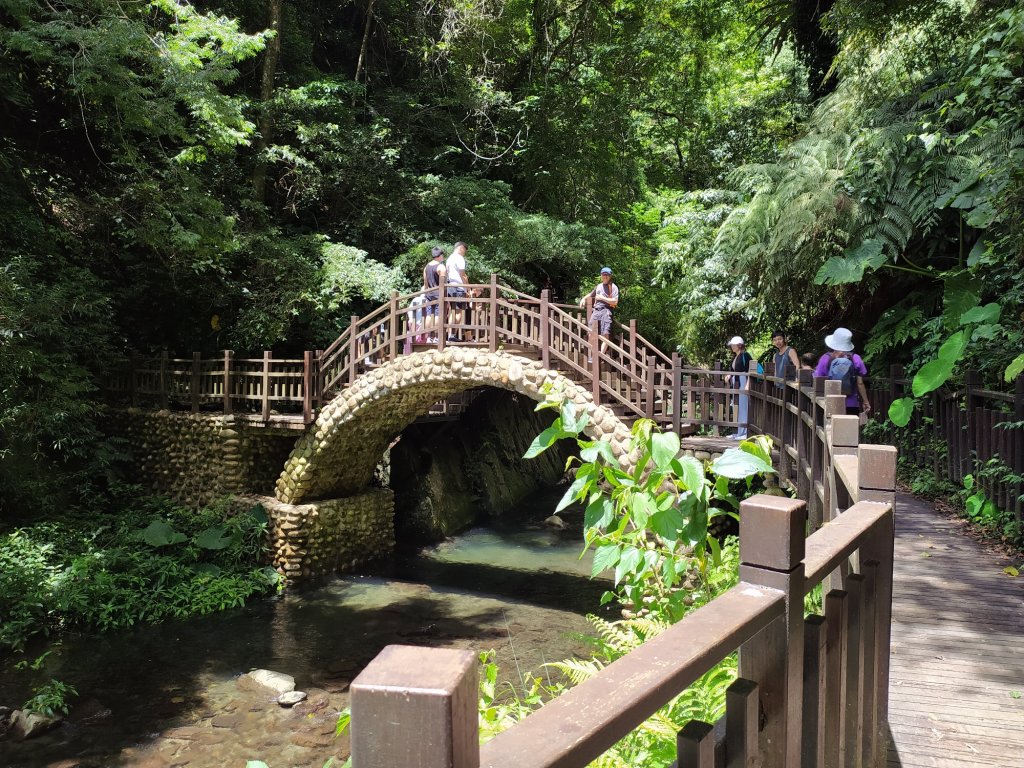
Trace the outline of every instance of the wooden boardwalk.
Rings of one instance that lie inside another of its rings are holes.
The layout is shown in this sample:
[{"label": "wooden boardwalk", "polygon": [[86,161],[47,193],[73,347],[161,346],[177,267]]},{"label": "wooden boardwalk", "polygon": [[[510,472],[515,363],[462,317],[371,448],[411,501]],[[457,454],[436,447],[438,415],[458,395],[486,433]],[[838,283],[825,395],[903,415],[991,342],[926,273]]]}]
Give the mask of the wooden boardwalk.
[{"label": "wooden boardwalk", "polygon": [[968,768],[978,767],[1024,768],[1024,574],[1014,579],[1002,573],[1006,565],[1020,566],[985,550],[981,545],[957,531],[957,526],[924,502],[902,493],[897,497],[889,722],[892,737],[888,767]]}]

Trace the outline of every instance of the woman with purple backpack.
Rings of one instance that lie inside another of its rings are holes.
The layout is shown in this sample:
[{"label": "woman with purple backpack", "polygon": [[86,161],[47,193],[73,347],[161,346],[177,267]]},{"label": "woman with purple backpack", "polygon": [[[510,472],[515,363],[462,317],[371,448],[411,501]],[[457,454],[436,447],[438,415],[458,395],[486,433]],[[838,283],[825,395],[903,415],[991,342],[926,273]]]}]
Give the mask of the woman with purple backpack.
[{"label": "woman with purple backpack", "polygon": [[848,329],[839,326],[832,334],[826,336],[824,341],[829,350],[821,356],[814,371],[814,376],[837,380],[842,383],[842,392],[846,397],[846,415],[868,415],[871,410],[864,379],[867,375],[867,369],[861,357],[853,352],[852,332]]}]

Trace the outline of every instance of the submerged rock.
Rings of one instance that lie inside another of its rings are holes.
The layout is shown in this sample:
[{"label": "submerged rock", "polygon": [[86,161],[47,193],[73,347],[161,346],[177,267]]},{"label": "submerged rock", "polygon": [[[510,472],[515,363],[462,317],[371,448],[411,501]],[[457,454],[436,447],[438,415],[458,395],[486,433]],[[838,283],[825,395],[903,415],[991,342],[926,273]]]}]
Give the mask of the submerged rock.
[{"label": "submerged rock", "polygon": [[55,718],[51,718],[41,714],[16,709],[10,717],[10,733],[15,739],[23,740],[35,737],[59,724],[60,720]]},{"label": "submerged rock", "polygon": [[568,528],[566,523],[559,515],[552,515],[544,520],[544,523],[549,526],[560,530]]},{"label": "submerged rock", "polygon": [[277,700],[279,705],[283,707],[291,707],[307,698],[307,694],[305,692],[297,691],[291,691],[280,695]]},{"label": "submerged rock", "polygon": [[264,669],[258,669],[241,676],[236,683],[240,689],[258,692],[269,691],[279,695],[295,690],[295,682],[292,676]]}]

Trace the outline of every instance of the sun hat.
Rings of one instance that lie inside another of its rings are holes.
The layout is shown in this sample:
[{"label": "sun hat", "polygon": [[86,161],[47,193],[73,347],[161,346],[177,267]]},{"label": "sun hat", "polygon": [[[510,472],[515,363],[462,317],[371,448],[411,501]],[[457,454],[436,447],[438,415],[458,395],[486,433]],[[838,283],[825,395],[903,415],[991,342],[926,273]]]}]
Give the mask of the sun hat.
[{"label": "sun hat", "polygon": [[612,270],[609,266],[605,266],[601,268],[600,272],[602,275],[605,274],[612,274]]},{"label": "sun hat", "polygon": [[825,337],[824,342],[827,347],[835,351],[848,352],[853,351],[854,347],[852,340],[852,333],[848,328],[838,327],[833,333]]},{"label": "sun hat", "polygon": [[727,344],[727,346],[740,345],[744,345],[744,341],[742,337],[738,335],[731,338]]}]

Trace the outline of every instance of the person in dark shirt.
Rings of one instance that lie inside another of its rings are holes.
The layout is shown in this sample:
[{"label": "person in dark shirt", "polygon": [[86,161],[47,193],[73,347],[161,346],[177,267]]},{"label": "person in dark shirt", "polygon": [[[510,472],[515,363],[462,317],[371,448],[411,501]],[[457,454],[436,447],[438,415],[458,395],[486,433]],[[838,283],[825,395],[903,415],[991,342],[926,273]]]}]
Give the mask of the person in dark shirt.
[{"label": "person in dark shirt", "polygon": [[727,343],[734,356],[730,366],[731,373],[728,377],[729,386],[740,391],[736,398],[737,404],[736,421],[740,422],[736,433],[730,436],[731,439],[745,439],[748,435],[748,428],[749,394],[745,394],[749,389],[748,374],[752,357],[746,350],[743,338],[739,336],[735,336]]}]

